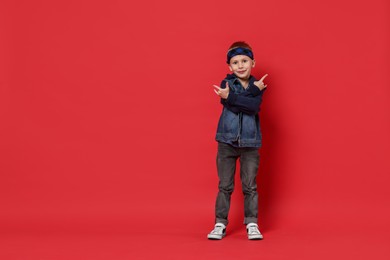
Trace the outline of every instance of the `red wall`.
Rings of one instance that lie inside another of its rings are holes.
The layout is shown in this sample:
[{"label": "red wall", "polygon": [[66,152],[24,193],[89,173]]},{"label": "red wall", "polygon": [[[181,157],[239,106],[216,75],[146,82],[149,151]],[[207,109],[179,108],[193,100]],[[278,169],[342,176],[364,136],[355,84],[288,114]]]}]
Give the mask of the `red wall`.
[{"label": "red wall", "polygon": [[[0,96],[0,186],[1,228],[9,231],[72,228],[84,229],[120,223],[131,230],[149,222],[170,227],[186,221],[197,223],[208,233],[214,222],[214,206],[217,187],[215,130],[221,107],[211,85],[219,83],[230,72],[225,62],[226,51],[233,41],[243,40],[252,45],[257,63],[253,73],[258,78],[267,73],[267,88],[260,113],[263,132],[263,144],[258,182],[260,195],[260,221],[265,233],[283,227],[310,229],[311,225],[330,225],[346,232],[359,226],[389,231],[389,209],[390,153],[389,2],[384,0],[362,1],[248,1],[244,2],[228,1],[140,1],[6,1],[1,3]],[[231,212],[231,226],[242,227],[243,203],[238,177]]]}]

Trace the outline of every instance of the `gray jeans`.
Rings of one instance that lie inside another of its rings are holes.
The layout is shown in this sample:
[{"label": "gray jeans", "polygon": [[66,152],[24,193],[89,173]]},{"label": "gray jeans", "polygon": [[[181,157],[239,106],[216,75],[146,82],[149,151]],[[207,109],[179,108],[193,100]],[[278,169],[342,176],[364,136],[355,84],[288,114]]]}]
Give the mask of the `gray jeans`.
[{"label": "gray jeans", "polygon": [[256,178],[260,159],[258,148],[249,148],[243,147],[237,148],[225,143],[218,142],[217,167],[219,180],[219,184],[218,186],[219,190],[216,201],[215,210],[216,217],[215,222],[222,223],[226,225],[228,224],[228,215],[230,207],[230,203],[231,195],[234,189],[234,179],[237,159],[240,158],[240,175],[244,197],[244,224],[253,223],[258,223],[258,198]]}]

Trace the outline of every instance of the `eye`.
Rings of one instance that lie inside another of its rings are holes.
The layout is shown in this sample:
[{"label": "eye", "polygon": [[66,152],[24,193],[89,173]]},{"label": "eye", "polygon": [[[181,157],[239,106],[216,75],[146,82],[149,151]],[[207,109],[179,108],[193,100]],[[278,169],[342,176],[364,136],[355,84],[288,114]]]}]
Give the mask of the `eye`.
[{"label": "eye", "polygon": [[245,63],[249,61],[246,59],[242,61]]},{"label": "eye", "polygon": [[234,61],[233,64],[237,64],[237,61]]}]

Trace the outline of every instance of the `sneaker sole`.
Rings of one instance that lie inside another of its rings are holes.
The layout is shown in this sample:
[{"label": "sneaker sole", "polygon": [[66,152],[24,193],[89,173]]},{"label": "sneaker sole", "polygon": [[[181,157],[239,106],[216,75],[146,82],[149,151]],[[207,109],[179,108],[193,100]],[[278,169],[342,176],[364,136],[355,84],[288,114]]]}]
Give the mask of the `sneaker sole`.
[{"label": "sneaker sole", "polygon": [[263,238],[263,236],[259,235],[251,235],[253,236],[248,236],[248,239],[251,240],[262,240]]},{"label": "sneaker sole", "polygon": [[226,234],[221,235],[223,236],[217,235],[212,235],[208,234],[207,238],[210,240],[220,240],[224,237],[225,237]]}]

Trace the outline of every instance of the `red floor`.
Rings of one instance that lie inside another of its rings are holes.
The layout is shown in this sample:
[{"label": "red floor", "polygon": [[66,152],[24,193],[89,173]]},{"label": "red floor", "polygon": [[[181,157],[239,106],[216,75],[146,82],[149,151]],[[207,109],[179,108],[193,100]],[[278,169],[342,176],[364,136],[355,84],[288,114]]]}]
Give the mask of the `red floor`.
[{"label": "red floor", "polygon": [[261,241],[251,241],[247,240],[244,226],[239,223],[237,218],[233,218],[226,237],[220,241],[212,241],[206,239],[207,232],[211,231],[212,225],[205,215],[204,219],[189,222],[184,219],[175,221],[166,219],[158,224],[148,220],[133,222],[100,222],[34,223],[29,223],[29,227],[23,227],[9,226],[3,229],[0,239],[0,259],[5,260],[21,259],[38,260],[54,259],[58,260],[65,259],[188,259],[352,259],[390,259],[390,249],[389,228],[381,228],[380,222],[376,221],[362,225],[348,225],[335,221],[323,219],[316,224],[310,221],[299,221],[295,220],[288,222],[283,221],[270,227],[260,226],[265,239]]}]

